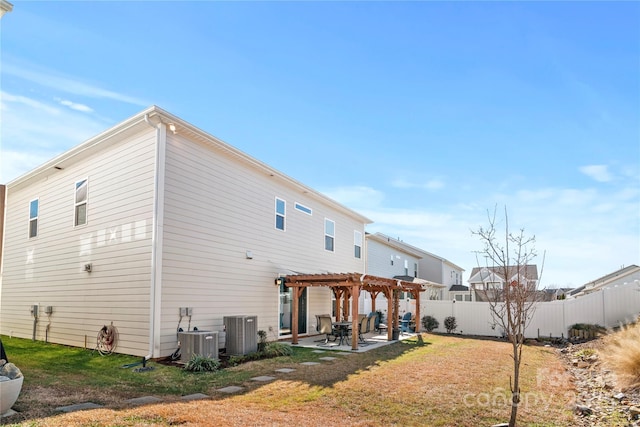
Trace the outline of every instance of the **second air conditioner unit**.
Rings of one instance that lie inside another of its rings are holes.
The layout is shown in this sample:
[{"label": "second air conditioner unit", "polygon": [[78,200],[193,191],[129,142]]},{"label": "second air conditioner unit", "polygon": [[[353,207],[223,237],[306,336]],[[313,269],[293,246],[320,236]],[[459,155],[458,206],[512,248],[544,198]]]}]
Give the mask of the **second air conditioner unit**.
[{"label": "second air conditioner unit", "polygon": [[239,315],[237,316],[227,316],[223,317],[223,321],[226,331],[226,355],[245,355],[257,351],[257,316],[245,315]]},{"label": "second air conditioner unit", "polygon": [[209,358],[218,359],[218,331],[190,331],[188,332],[178,332],[178,338],[180,342],[180,361],[184,363],[188,362],[194,354]]}]

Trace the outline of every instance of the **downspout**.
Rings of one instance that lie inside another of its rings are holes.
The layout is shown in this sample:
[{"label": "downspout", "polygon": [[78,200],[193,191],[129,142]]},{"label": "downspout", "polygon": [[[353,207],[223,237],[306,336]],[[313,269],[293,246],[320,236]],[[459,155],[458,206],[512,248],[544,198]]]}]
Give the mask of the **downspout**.
[{"label": "downspout", "polygon": [[162,252],[163,228],[164,206],[164,188],[166,149],[166,127],[159,116],[157,116],[159,121],[155,126],[149,119],[149,115],[145,114],[144,121],[156,130],[156,145],[154,184],[154,199],[152,233],[151,274],[150,295],[150,306],[149,353],[148,358],[160,357],[160,341],[161,296],[162,274]]}]

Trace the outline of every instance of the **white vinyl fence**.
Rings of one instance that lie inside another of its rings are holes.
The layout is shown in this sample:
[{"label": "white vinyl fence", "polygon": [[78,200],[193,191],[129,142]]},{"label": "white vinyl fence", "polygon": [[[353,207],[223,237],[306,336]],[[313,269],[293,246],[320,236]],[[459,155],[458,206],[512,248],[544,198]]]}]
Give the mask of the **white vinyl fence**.
[{"label": "white vinyl fence", "polygon": [[[625,324],[637,319],[640,314],[640,286],[635,282],[609,288],[572,299],[536,303],[531,313],[532,319],[525,333],[526,338],[535,338],[539,335],[546,337],[567,337],[569,327],[577,323],[595,324],[609,328]],[[454,316],[457,324],[456,332],[465,335],[500,336],[502,332],[499,326],[495,326],[488,303],[484,302],[442,301],[421,301],[421,316],[430,315],[439,321],[439,328],[434,331],[445,332],[444,319],[449,316]]]}]

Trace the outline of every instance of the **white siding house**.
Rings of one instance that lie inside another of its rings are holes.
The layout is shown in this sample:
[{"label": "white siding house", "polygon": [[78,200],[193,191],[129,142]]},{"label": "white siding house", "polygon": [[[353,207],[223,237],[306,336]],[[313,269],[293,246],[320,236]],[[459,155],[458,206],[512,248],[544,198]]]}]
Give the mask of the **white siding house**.
[{"label": "white siding house", "polygon": [[[0,316],[0,334],[94,348],[98,329],[113,322],[119,333],[118,352],[141,356],[163,357],[172,353],[177,347],[176,329],[196,326],[201,330],[222,330],[224,315],[257,315],[259,329],[267,331],[270,340],[290,336],[289,290],[273,285],[277,276],[295,273],[365,272],[364,259],[354,247],[369,220],[158,107],[153,106],[57,157],[6,185]],[[313,332],[316,314],[331,311],[331,290],[324,288],[311,288],[301,307],[299,334]],[[192,308],[192,317],[180,318],[180,307]],[[40,306],[38,320],[29,312],[32,304]],[[51,314],[43,313],[46,306],[52,306]]]}]

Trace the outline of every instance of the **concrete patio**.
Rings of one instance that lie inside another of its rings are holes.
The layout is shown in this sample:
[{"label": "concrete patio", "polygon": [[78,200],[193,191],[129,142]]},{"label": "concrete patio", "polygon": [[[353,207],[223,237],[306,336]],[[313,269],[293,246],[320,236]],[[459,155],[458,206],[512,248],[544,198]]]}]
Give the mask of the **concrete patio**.
[{"label": "concrete patio", "polygon": [[[396,340],[388,341],[386,332],[383,334],[369,334],[365,335],[365,344],[359,343],[357,350],[352,350],[351,341],[346,339],[341,346],[338,338],[335,342],[331,341],[325,344],[325,335],[316,335],[301,337],[298,340],[298,344],[291,344],[291,339],[282,341],[295,347],[313,348],[320,350],[327,350],[353,353],[364,352],[387,345],[399,342]],[[416,333],[406,333],[400,333],[399,340],[405,340],[416,336]]]}]

